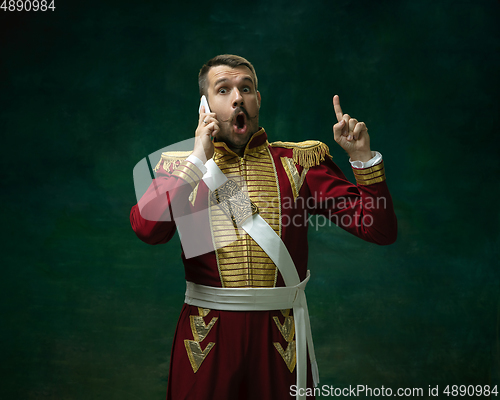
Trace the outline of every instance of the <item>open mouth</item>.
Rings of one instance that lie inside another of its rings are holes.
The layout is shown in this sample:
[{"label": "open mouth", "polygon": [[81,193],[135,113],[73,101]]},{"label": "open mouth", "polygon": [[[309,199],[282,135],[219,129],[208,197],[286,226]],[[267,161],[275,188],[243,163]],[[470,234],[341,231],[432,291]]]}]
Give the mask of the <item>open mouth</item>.
[{"label": "open mouth", "polygon": [[238,134],[242,134],[246,133],[247,127],[245,113],[241,112],[236,116],[234,124],[234,129]]}]

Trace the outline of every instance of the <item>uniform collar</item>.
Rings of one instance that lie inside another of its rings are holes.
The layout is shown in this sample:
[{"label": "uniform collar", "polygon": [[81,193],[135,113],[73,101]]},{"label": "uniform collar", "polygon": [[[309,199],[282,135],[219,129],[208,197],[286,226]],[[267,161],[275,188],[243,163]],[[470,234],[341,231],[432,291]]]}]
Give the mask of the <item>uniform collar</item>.
[{"label": "uniform collar", "polygon": [[[246,146],[244,151],[244,155],[253,153],[258,152],[267,147],[269,144],[267,140],[267,134],[262,126],[255,134],[253,134]],[[214,152],[224,155],[229,155],[238,156],[235,152],[230,149],[225,142],[214,142]]]}]

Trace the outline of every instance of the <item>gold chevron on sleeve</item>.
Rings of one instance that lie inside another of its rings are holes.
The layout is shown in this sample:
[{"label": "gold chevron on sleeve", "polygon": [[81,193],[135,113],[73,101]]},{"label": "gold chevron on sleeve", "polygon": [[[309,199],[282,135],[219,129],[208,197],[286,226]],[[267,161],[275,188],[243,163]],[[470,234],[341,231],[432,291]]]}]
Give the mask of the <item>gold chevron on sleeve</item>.
[{"label": "gold chevron on sleeve", "polygon": [[188,356],[190,362],[195,374],[215,344],[214,342],[209,342],[203,351],[199,342],[191,340],[184,340],[185,346]]},{"label": "gold chevron on sleeve", "polygon": [[289,342],[286,351],[284,350],[283,349],[280,343],[276,342],[273,343],[275,347],[280,354],[284,360],[290,372],[293,372],[294,369],[296,364],[296,350],[295,341],[291,341],[293,342]]},{"label": "gold chevron on sleeve", "polygon": [[294,202],[299,195],[301,187],[303,184],[307,173],[310,168],[303,168],[302,172],[299,176],[299,174],[294,161],[292,158],[285,157],[281,157],[282,164],[289,179],[294,197]]},{"label": "gold chevron on sleeve", "polygon": [[295,331],[294,321],[293,316],[289,316],[285,317],[285,320],[283,324],[281,324],[278,318],[279,317],[274,316],[273,319],[275,323],[283,337],[287,342],[291,342],[293,339]]}]

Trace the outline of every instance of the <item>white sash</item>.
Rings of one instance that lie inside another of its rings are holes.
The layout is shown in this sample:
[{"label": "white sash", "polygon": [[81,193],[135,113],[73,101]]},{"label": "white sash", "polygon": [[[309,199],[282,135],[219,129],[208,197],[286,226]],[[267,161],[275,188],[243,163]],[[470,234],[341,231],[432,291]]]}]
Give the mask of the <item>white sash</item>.
[{"label": "white sash", "polygon": [[[275,264],[283,277],[286,288],[240,288],[232,289],[211,287],[208,291],[212,291],[211,295],[203,299],[198,299],[188,296],[189,286],[194,284],[189,281],[186,296],[186,303],[203,307],[207,300],[214,302],[217,307],[205,307],[217,309],[231,310],[231,302],[226,301],[229,293],[237,294],[238,301],[242,301],[245,296],[253,300],[247,303],[244,310],[252,310],[251,302],[256,303],[256,298],[260,298],[260,307],[265,307],[264,302],[268,302],[266,310],[282,309],[282,307],[274,308],[273,304],[278,301],[280,291],[287,290],[289,295],[293,289],[300,289],[295,292],[293,301],[286,304],[290,306],[284,308],[293,308],[295,325],[296,347],[297,388],[302,389],[297,391],[297,400],[305,400],[306,396],[299,396],[299,392],[305,393],[307,385],[307,363],[306,359],[308,350],[311,364],[313,380],[316,387],[319,382],[319,374],[313,344],[309,316],[304,288],[309,276],[301,283],[293,261],[286,247],[281,239],[263,218],[258,214],[254,214],[244,222],[241,226],[267,254]],[[227,181],[227,178],[211,158],[205,165],[207,170],[202,179],[211,191],[215,190]],[[206,292],[208,288],[197,284],[196,288]],[[276,292],[276,300],[270,300],[269,295],[273,297]],[[195,289],[191,286],[191,295]]]}]

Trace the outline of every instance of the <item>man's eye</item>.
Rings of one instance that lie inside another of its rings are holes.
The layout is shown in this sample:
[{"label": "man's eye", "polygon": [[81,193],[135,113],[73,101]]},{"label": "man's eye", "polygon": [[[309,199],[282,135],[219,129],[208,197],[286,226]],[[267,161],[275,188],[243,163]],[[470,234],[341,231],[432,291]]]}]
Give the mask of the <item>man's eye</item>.
[{"label": "man's eye", "polygon": [[220,88],[218,92],[221,94],[226,94],[227,92],[228,91],[224,88]]},{"label": "man's eye", "polygon": [[248,87],[244,87],[246,88],[243,88],[243,92],[246,93],[252,92],[250,91],[252,90]]}]

